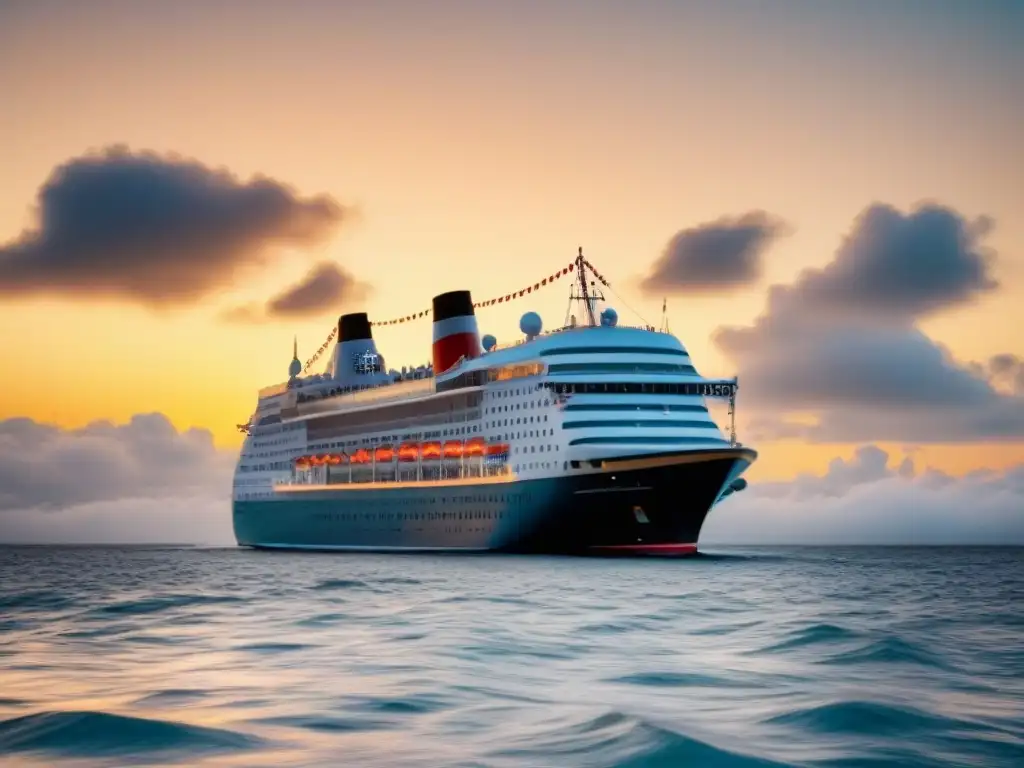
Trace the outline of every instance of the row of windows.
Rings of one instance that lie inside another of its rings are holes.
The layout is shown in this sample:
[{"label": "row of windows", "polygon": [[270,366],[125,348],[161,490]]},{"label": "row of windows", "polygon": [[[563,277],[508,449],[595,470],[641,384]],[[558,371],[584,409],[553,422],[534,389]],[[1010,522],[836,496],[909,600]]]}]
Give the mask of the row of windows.
[{"label": "row of windows", "polygon": [[667,373],[689,375],[696,375],[696,369],[691,365],[685,364],[636,362],[622,363],[601,362],[597,363],[563,363],[550,365],[547,372],[551,375],[585,373]]},{"label": "row of windows", "polygon": [[728,446],[728,442],[720,438],[698,437],[676,437],[646,436],[628,437],[597,436],[591,437],[578,438],[570,441],[569,445],[596,444],[663,444],[667,445],[686,444],[712,444]]},{"label": "row of windows", "polygon": [[561,355],[578,354],[647,354],[658,355],[687,356],[687,352],[682,349],[635,347],[611,346],[595,346],[591,347],[564,347],[546,350],[540,353],[541,357]]},{"label": "row of windows", "polygon": [[681,382],[580,382],[568,383],[544,382],[543,386],[558,394],[664,394],[712,397],[727,397],[735,393],[735,384],[727,383]]},{"label": "row of windows", "polygon": [[525,396],[531,391],[541,390],[543,386],[540,382],[533,387],[519,387],[489,391],[484,393],[486,398],[494,398],[503,399],[507,398]]},{"label": "row of windows", "polygon": [[540,407],[546,407],[550,405],[550,401],[547,398],[530,401],[525,403],[518,403],[507,405],[492,406],[485,408],[485,412],[503,412]]},{"label": "row of windows", "polygon": [[340,521],[341,522],[363,522],[374,521],[397,522],[488,520],[502,519],[511,514],[509,510],[478,510],[433,512],[378,512],[374,513],[358,512],[332,512],[318,513],[314,515],[315,519]]},{"label": "row of windows", "polygon": [[613,428],[682,428],[717,429],[717,425],[710,421],[684,420],[581,420],[577,421],[567,421],[562,425],[562,429]]},{"label": "row of windows", "polygon": [[708,413],[708,409],[704,405],[688,404],[628,403],[602,403],[569,403],[563,406],[563,411],[588,412],[620,412],[647,411],[677,413]]}]

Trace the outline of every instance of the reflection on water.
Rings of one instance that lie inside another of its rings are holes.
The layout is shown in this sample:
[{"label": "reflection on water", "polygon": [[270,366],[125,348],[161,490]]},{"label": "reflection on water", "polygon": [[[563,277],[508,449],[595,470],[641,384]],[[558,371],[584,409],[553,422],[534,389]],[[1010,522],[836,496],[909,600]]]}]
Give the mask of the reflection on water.
[{"label": "reflection on water", "polygon": [[490,766],[860,765],[1024,765],[1024,615],[1015,601],[1024,589],[1024,550],[800,549],[740,550],[675,562],[524,557],[350,556],[152,548],[0,548],[0,752],[5,764],[357,765]]}]

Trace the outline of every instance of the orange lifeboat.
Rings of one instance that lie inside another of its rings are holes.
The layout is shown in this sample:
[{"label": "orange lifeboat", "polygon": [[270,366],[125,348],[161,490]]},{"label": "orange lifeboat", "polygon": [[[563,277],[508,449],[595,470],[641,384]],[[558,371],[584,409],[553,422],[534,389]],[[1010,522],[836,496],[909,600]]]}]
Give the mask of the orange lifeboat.
[{"label": "orange lifeboat", "polygon": [[463,454],[464,448],[462,441],[448,441],[444,443],[443,453],[444,457],[449,459],[454,458],[461,458]]},{"label": "orange lifeboat", "polygon": [[330,454],[326,456],[326,463],[329,465],[334,466],[342,464],[344,460],[343,455],[335,454]]},{"label": "orange lifeboat", "polygon": [[500,456],[508,453],[509,449],[509,445],[504,443],[494,443],[487,446],[487,456]]},{"label": "orange lifeboat", "polygon": [[478,457],[484,455],[486,448],[486,440],[482,437],[474,437],[467,441],[465,445],[464,455],[468,457]]},{"label": "orange lifeboat", "polygon": [[394,457],[394,451],[391,445],[383,445],[376,448],[375,453],[375,461],[378,463],[384,463],[391,462]]},{"label": "orange lifeboat", "polygon": [[421,445],[422,458],[426,460],[435,460],[440,458],[442,454],[441,442],[428,442]]},{"label": "orange lifeboat", "polygon": [[370,463],[372,458],[370,452],[363,448],[359,448],[351,455],[350,460],[352,464],[363,464]]},{"label": "orange lifeboat", "polygon": [[419,457],[419,445],[416,443],[404,443],[399,446],[398,456],[400,462],[415,462]]},{"label": "orange lifeboat", "polygon": [[294,465],[297,470],[307,470],[310,466],[310,457],[306,456],[300,456],[294,460]]}]

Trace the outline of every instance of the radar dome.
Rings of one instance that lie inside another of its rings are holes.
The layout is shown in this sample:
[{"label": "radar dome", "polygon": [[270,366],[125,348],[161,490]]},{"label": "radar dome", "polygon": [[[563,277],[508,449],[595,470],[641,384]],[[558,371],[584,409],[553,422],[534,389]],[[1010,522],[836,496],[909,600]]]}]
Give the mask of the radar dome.
[{"label": "radar dome", "polygon": [[297,358],[293,358],[289,366],[289,376],[292,378],[298,377],[302,370],[302,364]]},{"label": "radar dome", "polygon": [[617,325],[618,316],[616,311],[612,308],[608,307],[601,313],[600,320],[602,326],[613,327]]},{"label": "radar dome", "polygon": [[496,336],[489,334],[485,334],[482,339],[482,345],[483,349],[489,352],[496,346]]},{"label": "radar dome", "polygon": [[520,320],[520,328],[523,333],[529,337],[534,337],[540,334],[542,329],[542,318],[535,312],[531,311],[524,314]]}]

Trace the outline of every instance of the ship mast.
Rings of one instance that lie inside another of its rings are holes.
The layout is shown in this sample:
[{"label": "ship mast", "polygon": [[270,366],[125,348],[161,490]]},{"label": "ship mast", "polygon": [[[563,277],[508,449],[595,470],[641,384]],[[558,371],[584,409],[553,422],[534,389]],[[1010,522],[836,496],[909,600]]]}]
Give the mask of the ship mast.
[{"label": "ship mast", "polygon": [[571,314],[573,302],[582,302],[585,309],[587,324],[591,326],[596,326],[598,322],[594,312],[594,305],[597,300],[603,300],[604,296],[600,292],[595,285],[587,286],[587,264],[582,251],[582,247],[579,247],[578,254],[574,262],[577,275],[577,279],[570,290],[569,304],[564,324],[567,328],[570,324],[570,317],[575,321],[575,316]]}]

